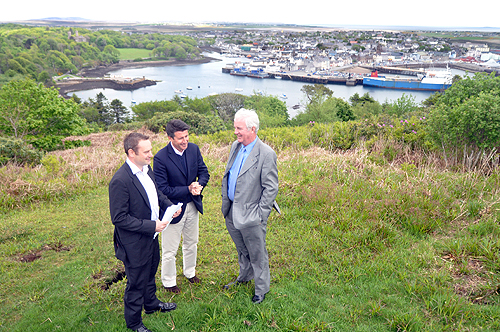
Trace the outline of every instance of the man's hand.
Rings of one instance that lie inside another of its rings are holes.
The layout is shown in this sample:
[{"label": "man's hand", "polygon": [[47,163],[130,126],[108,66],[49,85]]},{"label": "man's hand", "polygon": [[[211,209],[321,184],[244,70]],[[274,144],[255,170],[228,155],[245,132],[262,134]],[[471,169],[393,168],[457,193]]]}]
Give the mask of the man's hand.
[{"label": "man's hand", "polygon": [[189,188],[189,192],[193,195],[200,195],[203,188],[198,182],[194,182],[190,184],[188,188]]},{"label": "man's hand", "polygon": [[157,221],[156,219],[156,227],[155,231],[158,232],[162,232],[167,226],[169,222],[165,221],[162,221],[158,219]]},{"label": "man's hand", "polygon": [[173,214],[173,218],[174,218],[178,217],[181,213],[182,212],[182,208],[178,208],[180,209]]}]

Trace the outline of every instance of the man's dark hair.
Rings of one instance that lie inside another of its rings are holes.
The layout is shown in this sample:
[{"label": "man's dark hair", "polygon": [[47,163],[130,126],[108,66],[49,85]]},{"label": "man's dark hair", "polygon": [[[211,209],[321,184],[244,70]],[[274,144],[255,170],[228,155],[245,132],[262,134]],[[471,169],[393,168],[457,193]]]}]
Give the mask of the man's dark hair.
[{"label": "man's dark hair", "polygon": [[172,119],[174,120],[169,121],[166,126],[166,132],[168,136],[169,137],[174,138],[175,136],[175,132],[189,130],[190,126],[181,120],[177,119]]},{"label": "man's dark hair", "polygon": [[141,133],[133,132],[129,134],[124,138],[124,149],[126,154],[128,155],[129,148],[130,149],[132,149],[136,154],[138,153],[137,148],[140,141],[146,140],[150,139],[148,138],[150,137]]}]

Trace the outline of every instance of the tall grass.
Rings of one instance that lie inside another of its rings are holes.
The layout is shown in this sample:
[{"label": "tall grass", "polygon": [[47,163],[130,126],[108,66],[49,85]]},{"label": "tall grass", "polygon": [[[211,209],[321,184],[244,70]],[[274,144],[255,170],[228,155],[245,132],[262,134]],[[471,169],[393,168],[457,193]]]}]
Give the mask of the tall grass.
[{"label": "tall grass", "polygon": [[[268,224],[267,242],[272,276],[271,291],[261,305],[252,305],[253,284],[225,292],[221,286],[235,278],[238,270],[236,253],[220,212],[220,186],[232,136],[230,132],[191,138],[201,149],[211,175],[210,183],[204,192],[205,215],[201,216],[198,272],[203,284],[192,285],[183,278],[180,256],[178,283],[183,292],[174,296],[159,288],[159,299],[178,302],[178,309],[172,313],[149,315],[143,319],[150,329],[158,331],[260,331],[264,330],[309,331],[493,331],[500,329],[499,289],[500,251],[500,174],[497,169],[491,172],[452,172],[435,159],[384,141],[370,143],[370,150],[363,144],[345,151],[312,143],[307,130],[295,128],[293,134],[271,130],[258,133],[277,150],[280,187],[278,199],[283,215],[272,214]],[[8,167],[2,170],[2,191],[9,194],[16,209],[2,215],[0,226],[0,331],[51,331],[56,330],[125,331],[122,298],[126,280],[122,278],[123,267],[114,257],[107,198],[107,181],[126,158],[121,146],[123,133],[104,133],[89,137],[93,146],[49,154],[43,165],[32,169]],[[18,178],[33,193],[22,200],[13,189]],[[154,153],[168,142],[164,134],[152,135]],[[394,147],[396,154],[382,153],[388,147]],[[59,188],[50,182],[64,183]],[[46,194],[36,196],[38,190]]]}]

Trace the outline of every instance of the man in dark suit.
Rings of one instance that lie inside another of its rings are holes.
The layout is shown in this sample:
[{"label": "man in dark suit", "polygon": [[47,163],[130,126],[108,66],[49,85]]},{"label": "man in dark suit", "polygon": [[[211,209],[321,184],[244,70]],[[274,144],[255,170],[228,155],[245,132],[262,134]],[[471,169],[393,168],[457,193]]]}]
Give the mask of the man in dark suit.
[{"label": "man in dark suit", "polygon": [[176,303],[163,303],[156,296],[156,288],[155,277],[160,258],[158,238],[154,234],[162,231],[167,225],[169,221],[161,221],[160,217],[168,206],[173,204],[162,192],[157,189],[153,172],[149,166],[152,155],[152,148],[148,136],[138,133],[131,133],[124,138],[124,149],[127,156],[127,160],[114,175],[109,185],[109,199],[111,219],[115,227],[114,234],[114,245],[116,257],[124,263],[127,281],[124,297],[124,314],[127,327],[135,331],[144,332],[150,331],[143,325],[141,316],[142,308],[149,314],[159,311],[164,312],[176,309]]},{"label": "man in dark suit", "polygon": [[266,247],[266,234],[267,220],[274,206],[280,212],[275,200],[278,192],[278,181],[277,158],[276,153],[258,138],[259,120],[258,116],[254,110],[240,109],[234,116],[234,125],[237,141],[233,142],[222,182],[222,213],[225,218],[227,230],[235,244],[237,250],[240,269],[237,280],[228,284],[223,287],[228,289],[234,286],[254,279],[255,291],[252,301],[256,303],[261,303],[269,291],[270,285],[270,274],[268,254]]},{"label": "man in dark suit", "polygon": [[182,235],[183,267],[183,273],[190,283],[199,283],[200,279],[196,275],[197,246],[199,235],[199,213],[203,213],[202,196],[202,191],[209,181],[209,172],[203,160],[199,147],[193,143],[189,143],[189,132],[190,126],[177,118],[167,123],[166,130],[170,143],[160,150],[154,157],[154,172],[159,188],[174,204],[183,202],[183,211],[178,217],[173,219],[169,226],[162,234],[162,257],[161,280],[166,290],[175,293],[180,293],[180,289],[177,285],[176,276],[176,256]]}]

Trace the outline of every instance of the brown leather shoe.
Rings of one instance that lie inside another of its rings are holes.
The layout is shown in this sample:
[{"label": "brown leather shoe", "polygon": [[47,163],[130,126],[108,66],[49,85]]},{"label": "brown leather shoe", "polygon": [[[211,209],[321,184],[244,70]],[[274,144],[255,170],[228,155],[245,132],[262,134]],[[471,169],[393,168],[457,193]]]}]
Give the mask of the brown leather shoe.
[{"label": "brown leather shoe", "polygon": [[175,286],[169,287],[163,287],[169,292],[171,292],[177,294],[181,293],[181,292],[180,288],[176,285]]},{"label": "brown leather shoe", "polygon": [[188,278],[188,281],[193,284],[197,284],[201,283],[201,280],[195,275],[194,277],[190,278]]}]

